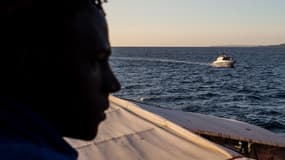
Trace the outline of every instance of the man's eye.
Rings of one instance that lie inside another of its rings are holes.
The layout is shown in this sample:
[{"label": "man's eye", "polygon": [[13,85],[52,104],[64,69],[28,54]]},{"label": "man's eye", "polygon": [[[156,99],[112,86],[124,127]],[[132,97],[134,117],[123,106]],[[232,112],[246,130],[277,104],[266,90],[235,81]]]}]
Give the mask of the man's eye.
[{"label": "man's eye", "polygon": [[105,54],[97,54],[95,53],[94,55],[89,57],[88,60],[93,66],[95,63],[99,63],[99,64],[108,62],[109,57]]}]

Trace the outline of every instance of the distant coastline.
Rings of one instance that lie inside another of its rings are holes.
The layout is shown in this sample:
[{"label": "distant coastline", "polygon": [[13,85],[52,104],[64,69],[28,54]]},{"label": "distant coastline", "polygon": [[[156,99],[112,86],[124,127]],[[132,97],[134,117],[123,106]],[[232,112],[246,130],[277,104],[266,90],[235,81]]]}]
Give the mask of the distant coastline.
[{"label": "distant coastline", "polygon": [[285,47],[285,43],[284,43],[277,45],[272,45],[268,47]]},{"label": "distant coastline", "polygon": [[171,47],[176,48],[176,47],[179,48],[184,48],[184,47],[186,48],[191,47],[195,48],[198,47],[196,48],[210,47],[208,48],[214,47],[212,48],[219,47],[285,47],[285,43],[280,43],[280,44],[264,45],[238,45],[240,44],[234,45],[221,45],[205,46],[185,46],[187,45],[183,46],[163,46],[165,45],[159,46],[160,45],[156,46],[132,46],[134,45],[129,46],[125,45],[126,46],[111,46],[114,48],[142,48],[140,47],[153,48],[168,47],[173,48]]},{"label": "distant coastline", "polygon": [[282,44],[278,44],[266,45],[226,45],[212,46],[207,46],[210,47],[285,47],[285,43],[280,43]]},{"label": "distant coastline", "polygon": [[170,46],[172,45],[167,46],[161,45],[163,46],[156,45],[158,46],[153,45],[155,46],[148,45],[144,46],[137,45],[137,46],[130,45],[130,46],[125,45],[123,46],[118,45],[120,46],[111,46],[114,48],[145,48],[143,47],[148,48],[159,48],[164,47],[168,48],[166,47],[173,48],[186,48],[190,47],[195,48],[199,48],[210,47],[208,48],[214,47],[212,48],[219,47],[235,47],[233,48],[243,47],[247,48],[247,47],[251,48],[249,47],[285,47],[285,43],[279,43],[281,44],[264,45],[254,45],[238,44],[221,45],[205,46],[185,46],[187,45],[183,46],[184,45],[178,46]]}]

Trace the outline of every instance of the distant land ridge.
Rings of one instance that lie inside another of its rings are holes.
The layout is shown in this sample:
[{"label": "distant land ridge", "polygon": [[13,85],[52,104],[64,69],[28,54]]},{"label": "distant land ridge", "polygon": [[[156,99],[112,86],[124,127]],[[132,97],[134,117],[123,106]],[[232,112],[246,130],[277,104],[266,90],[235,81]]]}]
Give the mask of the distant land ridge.
[{"label": "distant land ridge", "polygon": [[285,47],[285,43],[281,43],[279,44],[275,44],[261,45],[254,45],[240,44],[236,44],[222,45],[218,45],[214,46],[216,45],[210,46],[207,47]]},{"label": "distant land ridge", "polygon": [[[285,47],[285,43],[282,43],[278,45],[270,45],[268,47]],[[266,47],[267,47],[267,46]]]}]

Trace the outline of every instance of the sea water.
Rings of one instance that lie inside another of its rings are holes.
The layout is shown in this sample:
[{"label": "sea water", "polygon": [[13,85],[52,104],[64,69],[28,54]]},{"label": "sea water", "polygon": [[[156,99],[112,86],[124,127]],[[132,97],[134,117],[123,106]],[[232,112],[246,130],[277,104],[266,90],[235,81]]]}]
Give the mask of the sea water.
[{"label": "sea water", "polygon": [[[118,97],[142,101],[146,103],[153,103],[168,108],[190,112],[194,112],[228,118],[234,119],[256,125],[270,130],[285,137],[285,47],[114,47],[110,62],[114,72],[118,78],[122,85],[121,91],[115,94]],[[236,60],[235,68],[215,68],[210,65],[221,52],[226,52]]]}]

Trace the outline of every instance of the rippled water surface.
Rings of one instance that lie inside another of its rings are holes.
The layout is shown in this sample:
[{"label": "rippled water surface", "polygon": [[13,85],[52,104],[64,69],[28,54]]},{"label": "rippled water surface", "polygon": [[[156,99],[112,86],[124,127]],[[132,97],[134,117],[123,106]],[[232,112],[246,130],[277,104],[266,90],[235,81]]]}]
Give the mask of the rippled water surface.
[{"label": "rippled water surface", "polygon": [[[124,98],[132,99],[157,104],[161,106],[179,110],[195,112],[229,118],[235,119],[257,125],[277,133],[285,137],[285,48],[277,47],[235,48],[171,48],[163,47],[155,48],[147,47],[133,48],[123,47],[121,48],[113,48],[113,54],[110,61],[114,71],[122,85],[122,90],[114,95]],[[224,51],[232,56],[237,62],[234,68],[214,68],[209,65],[216,57],[218,53]]]}]

